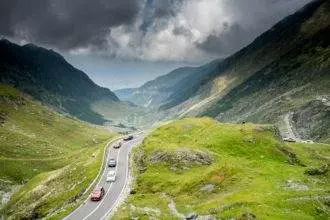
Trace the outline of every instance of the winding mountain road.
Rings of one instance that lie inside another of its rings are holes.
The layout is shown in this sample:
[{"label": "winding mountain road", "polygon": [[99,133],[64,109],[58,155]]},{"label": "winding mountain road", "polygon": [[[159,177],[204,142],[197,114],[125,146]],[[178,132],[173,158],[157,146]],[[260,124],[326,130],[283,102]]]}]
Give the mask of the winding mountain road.
[{"label": "winding mountain road", "polygon": [[[133,146],[140,144],[144,137],[142,134],[135,134],[134,139],[123,143],[123,145],[118,149],[114,149],[111,145],[107,151],[104,171],[103,172],[98,183],[95,188],[105,187],[105,194],[102,200],[98,202],[94,202],[90,200],[90,196],[84,203],[68,216],[63,219],[66,220],[104,220],[108,218],[112,213],[114,209],[120,200],[128,181],[129,175],[129,155]],[[112,183],[106,182],[106,178],[107,174],[110,169],[116,169],[116,181]],[[116,158],[117,164],[116,168],[108,168],[107,163],[110,157]]]}]

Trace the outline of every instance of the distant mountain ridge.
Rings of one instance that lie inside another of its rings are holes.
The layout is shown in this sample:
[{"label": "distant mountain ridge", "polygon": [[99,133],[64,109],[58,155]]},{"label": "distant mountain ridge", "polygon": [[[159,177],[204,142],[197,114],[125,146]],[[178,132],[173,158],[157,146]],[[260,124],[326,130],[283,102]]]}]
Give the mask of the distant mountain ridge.
[{"label": "distant mountain ridge", "polygon": [[220,62],[220,58],[219,60],[215,60],[205,65],[198,67],[184,67],[178,68],[174,70],[167,74],[158,77],[153,80],[149,81],[140,87],[138,88],[132,88],[116,90],[114,91],[119,98],[123,100],[132,102],[135,104],[147,107],[158,108],[167,108],[175,106],[179,102],[176,100],[180,100],[186,98],[187,92],[182,90],[188,87],[192,90],[194,90],[199,87],[204,80],[203,76],[206,75],[205,72],[213,72],[214,68],[216,68],[218,62]]},{"label": "distant mountain ridge", "polygon": [[120,99],[132,102],[135,104],[148,107],[157,107],[167,100],[172,93],[176,84],[179,84],[182,79],[193,73],[194,68],[190,67],[183,67],[174,70],[167,74],[156,78],[153,80],[149,81],[140,87],[138,88],[132,88],[116,90],[114,91]]},{"label": "distant mountain ridge", "polygon": [[[328,104],[330,99],[330,1],[324,0],[315,0],[298,11],[279,22],[270,29],[255,39],[252,43],[231,56],[223,60],[216,60],[208,64],[190,70],[188,75],[175,82],[173,86],[165,86],[166,96],[162,95],[165,87],[156,87],[159,78],[164,78],[170,81],[171,73],[151,81],[134,91],[140,94],[144,91],[147,98],[140,102],[146,104],[155,97],[162,97],[157,99],[159,103],[153,106],[165,115],[175,117],[210,116],[224,122],[239,122],[250,121],[260,123],[276,123],[282,120],[288,114],[292,115],[291,124],[295,126],[295,133],[305,139],[312,139],[330,142],[330,108]],[[136,96],[132,95],[130,101],[136,100]],[[143,90],[145,86],[149,84],[149,89]]]},{"label": "distant mountain ridge", "polygon": [[101,100],[107,100],[113,102],[119,102],[118,97],[107,88],[103,88],[95,84],[84,72],[77,69],[70,64],[59,54],[52,50],[49,50],[30,44],[22,46],[17,45],[3,38],[0,42],[0,83],[11,85],[31,95],[37,99],[55,108],[60,111],[68,113],[80,119],[97,124],[102,124],[107,121],[103,116],[95,112],[91,109],[91,105],[95,102]]}]

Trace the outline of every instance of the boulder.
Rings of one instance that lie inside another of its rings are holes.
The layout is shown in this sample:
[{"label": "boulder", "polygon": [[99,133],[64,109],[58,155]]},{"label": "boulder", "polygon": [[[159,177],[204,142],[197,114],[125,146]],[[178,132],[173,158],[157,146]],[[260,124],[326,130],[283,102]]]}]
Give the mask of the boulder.
[{"label": "boulder", "polygon": [[198,151],[192,150],[188,148],[180,148],[173,151],[156,151],[152,153],[149,159],[149,160],[151,164],[160,163],[166,163],[176,167],[180,166],[188,167],[194,165],[209,165],[213,163],[213,158],[207,153],[202,151]]}]

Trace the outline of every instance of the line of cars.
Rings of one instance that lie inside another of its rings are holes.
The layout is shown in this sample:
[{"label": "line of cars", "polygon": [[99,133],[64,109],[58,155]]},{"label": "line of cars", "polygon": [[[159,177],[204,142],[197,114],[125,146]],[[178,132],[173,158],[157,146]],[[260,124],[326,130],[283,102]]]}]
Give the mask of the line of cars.
[{"label": "line of cars", "polygon": [[[106,178],[106,182],[115,182],[116,178],[116,170],[112,169],[115,168],[117,166],[117,162],[115,158],[112,157],[111,156],[107,162],[107,165],[110,169],[107,174]],[[99,201],[103,198],[105,194],[105,190],[104,187],[100,187],[100,188],[93,190],[93,192],[91,194],[91,201]],[[113,145],[113,148],[118,149],[121,147],[122,147],[123,142],[121,141],[119,141]],[[129,141],[133,139],[135,137],[132,135],[128,135],[123,138],[123,141]]]}]

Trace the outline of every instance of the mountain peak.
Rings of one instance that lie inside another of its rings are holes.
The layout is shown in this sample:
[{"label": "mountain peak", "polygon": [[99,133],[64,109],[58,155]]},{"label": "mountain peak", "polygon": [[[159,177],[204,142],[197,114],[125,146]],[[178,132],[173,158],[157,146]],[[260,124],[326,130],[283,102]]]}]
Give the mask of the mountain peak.
[{"label": "mountain peak", "polygon": [[4,38],[1,38],[0,41],[0,43],[11,44],[13,43],[8,40],[9,39]]},{"label": "mountain peak", "polygon": [[40,100],[60,110],[71,114],[83,120],[98,124],[102,124],[106,121],[102,116],[94,112],[91,107],[94,102],[100,100],[108,100],[114,102],[120,101],[115,94],[108,89],[97,85],[83,72],[75,68],[70,64],[58,53],[52,50],[41,47],[30,43],[23,46],[20,46],[5,39],[0,41],[0,66],[3,67],[0,71],[0,83],[12,85]]},{"label": "mountain peak", "polygon": [[39,48],[41,47],[34,45],[36,44],[30,43],[25,44],[23,47],[30,48]]}]

